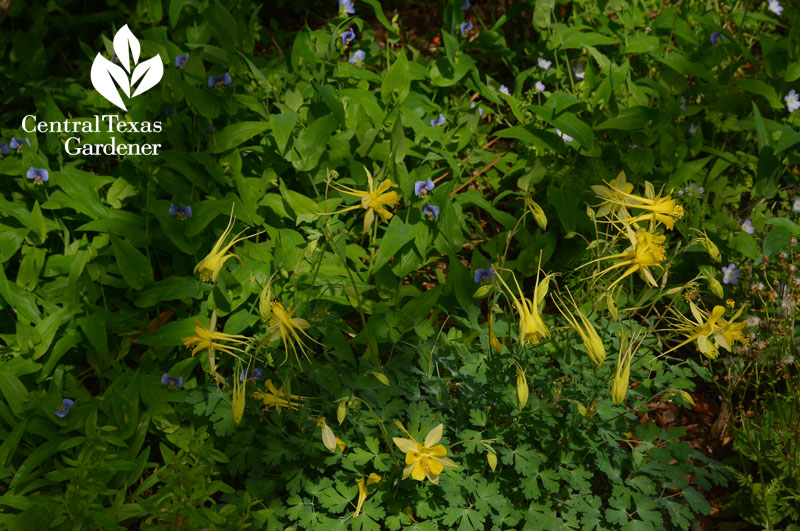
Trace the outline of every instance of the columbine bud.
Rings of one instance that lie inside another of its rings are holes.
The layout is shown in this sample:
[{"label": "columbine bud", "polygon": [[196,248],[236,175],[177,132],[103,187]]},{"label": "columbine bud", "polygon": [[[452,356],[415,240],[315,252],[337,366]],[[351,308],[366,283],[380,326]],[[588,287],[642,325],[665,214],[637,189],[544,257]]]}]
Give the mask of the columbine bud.
[{"label": "columbine bud", "polygon": [[238,426],[241,421],[242,420],[245,406],[245,398],[246,384],[243,377],[241,382],[237,376],[237,375],[241,374],[241,366],[237,365],[235,375],[233,379],[233,390],[231,402],[232,414],[233,423]]},{"label": "columbine bud", "polygon": [[517,375],[516,390],[518,403],[518,407],[521,411],[528,401],[529,391],[527,380],[525,373],[521,366],[515,362],[517,371]]},{"label": "columbine bud", "polygon": [[334,434],[330,427],[327,425],[325,417],[321,417],[317,422],[317,425],[321,428],[322,432],[322,440],[324,445],[329,451],[334,452],[337,446],[337,439]]},{"label": "columbine bud", "polygon": [[492,471],[494,472],[496,468],[497,464],[497,457],[496,453],[492,450],[491,449],[487,449],[487,461]]},{"label": "columbine bud", "polygon": [[347,400],[341,400],[337,408],[337,418],[339,425],[343,422],[346,417],[347,405]]},{"label": "columbine bud", "polygon": [[546,230],[547,224],[547,219],[544,213],[542,208],[536,202],[529,198],[526,201],[530,211],[536,222],[541,228],[542,230]]},{"label": "columbine bud", "polygon": [[612,386],[611,392],[612,400],[617,404],[622,404],[626,396],[629,384],[630,367],[634,352],[633,346],[625,335],[620,340],[620,349],[616,369],[615,377]]},{"label": "columbine bud", "polygon": [[724,294],[722,286],[718,280],[712,276],[709,275],[707,278],[709,286],[712,292],[719,298],[723,298]]}]

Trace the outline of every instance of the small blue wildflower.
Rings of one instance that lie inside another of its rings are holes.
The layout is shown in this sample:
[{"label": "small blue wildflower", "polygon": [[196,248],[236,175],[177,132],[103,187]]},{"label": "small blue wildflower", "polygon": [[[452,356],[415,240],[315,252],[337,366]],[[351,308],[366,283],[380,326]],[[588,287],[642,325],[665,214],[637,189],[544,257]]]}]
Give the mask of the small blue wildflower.
[{"label": "small blue wildflower", "polygon": [[746,219],[741,225],[741,229],[748,234],[752,234],[756,231],[755,230],[750,219]]},{"label": "small blue wildflower", "polygon": [[739,278],[741,274],[741,270],[736,268],[735,264],[732,263],[728,266],[722,268],[723,276],[723,284],[730,284],[734,285],[738,284]]},{"label": "small blue wildflower", "polygon": [[440,113],[438,118],[436,119],[431,120],[430,124],[435,127],[444,125],[446,123],[446,119],[442,113]]},{"label": "small blue wildflower", "polygon": [[165,108],[165,112],[164,110],[166,116],[171,116],[175,114],[175,108],[172,106]]},{"label": "small blue wildflower", "polygon": [[208,79],[208,85],[210,89],[216,86],[220,87],[223,85],[230,85],[232,81],[230,74],[226,71],[222,76],[218,77],[214,76],[215,75],[210,75]]},{"label": "small blue wildflower", "polygon": [[499,92],[506,95],[510,95],[509,89],[504,85],[501,84],[499,88]]},{"label": "small blue wildflower", "polygon": [[546,88],[544,84],[540,81],[536,81],[535,85],[534,86],[536,92],[539,93],[545,91]]},{"label": "small blue wildflower", "polygon": [[717,32],[712,32],[710,35],[710,40],[712,45],[717,46],[722,40],[726,39],[724,35]]},{"label": "small blue wildflower", "polygon": [[349,61],[350,63],[355,64],[362,62],[365,60],[366,55],[365,51],[361,50],[357,50],[350,56]]},{"label": "small blue wildflower", "polygon": [[555,132],[564,142],[571,142],[575,139],[569,135],[565,133],[564,133],[557,128],[556,127]]},{"label": "small blue wildflower", "polygon": [[[482,107],[478,107],[478,112],[481,117],[483,113],[483,111]],[[472,102],[470,106],[470,108],[475,108],[476,106],[475,102]]]},{"label": "small blue wildflower", "polygon": [[439,213],[439,208],[433,205],[424,205],[422,208],[422,213],[426,215],[431,219],[438,219]]},{"label": "small blue wildflower", "polygon": [[578,63],[576,67],[574,68],[573,69],[573,73],[576,79],[579,80],[583,80],[585,77],[585,67],[584,63]]},{"label": "small blue wildflower", "polygon": [[775,14],[779,16],[782,14],[783,8],[779,3],[778,0],[768,0],[768,10],[772,11]]},{"label": "small blue wildflower", "polygon": [[184,68],[187,64],[189,57],[189,53],[184,53],[186,54],[179,55],[175,57],[175,66],[179,68]]},{"label": "small blue wildflower", "polygon": [[62,406],[55,411],[55,415],[61,418],[65,417],[74,403],[74,401],[65,397],[62,401]]},{"label": "small blue wildflower", "polygon": [[248,371],[240,373],[240,382],[243,382],[245,379],[250,380],[264,380],[261,369],[256,367],[253,371]]},{"label": "small blue wildflower", "polygon": [[473,23],[470,21],[466,21],[468,22],[465,22],[460,25],[460,29],[462,34],[462,36],[464,36],[471,31],[472,31],[473,27]]},{"label": "small blue wildflower", "polygon": [[173,204],[170,204],[169,211],[169,216],[177,216],[181,220],[192,217],[192,208],[189,206],[177,206]]},{"label": "small blue wildflower", "polygon": [[182,377],[173,378],[167,373],[163,373],[161,380],[161,384],[170,386],[170,388],[182,388],[183,382]]},{"label": "small blue wildflower", "polygon": [[678,190],[678,195],[683,196],[684,194],[689,197],[696,195],[702,195],[705,189],[701,186],[697,186],[695,182],[693,182],[683,188]]},{"label": "small blue wildflower", "polygon": [[435,186],[434,182],[428,177],[427,181],[419,181],[415,182],[414,188],[416,196],[423,196],[429,191],[433,190]]},{"label": "small blue wildflower", "polygon": [[27,143],[28,146],[31,146],[31,141],[27,138],[13,138],[13,136],[10,142],[10,148],[13,149],[17,149],[21,151],[23,146],[23,141]]},{"label": "small blue wildflower", "polygon": [[682,113],[686,113],[687,111],[687,105],[686,98],[682,96],[681,97],[681,104],[680,109]]},{"label": "small blue wildflower", "polygon": [[698,127],[695,123],[691,123],[688,129],[690,136],[694,136],[696,134]]},{"label": "small blue wildflower", "polygon": [[0,143],[0,156],[4,155],[8,155],[10,152],[10,148],[9,144],[5,143]]},{"label": "small blue wildflower", "polygon": [[465,0],[461,5],[461,9],[463,10],[467,10],[471,8],[470,0]]},{"label": "small blue wildflower", "polygon": [[800,94],[799,96],[793,88],[784,99],[787,105],[787,109],[790,114],[794,112],[795,110],[800,109]]},{"label": "small blue wildflower", "polygon": [[490,280],[496,276],[495,272],[494,272],[492,267],[482,269],[476,269],[474,272],[474,282],[479,283],[484,280]]},{"label": "small blue wildflower", "polygon": [[34,167],[30,167],[27,171],[26,175],[28,179],[32,179],[36,184],[40,184],[49,180],[49,173],[47,169],[38,169]]},{"label": "small blue wildflower", "polygon": [[352,28],[350,28],[342,33],[341,36],[342,41],[343,45],[347,46],[351,41],[355,39],[356,35]]},{"label": "small blue wildflower", "polygon": [[552,62],[544,59],[545,58],[539,57],[538,56],[537,62],[539,67],[545,70],[549,70],[551,66]]},{"label": "small blue wildflower", "polygon": [[355,10],[354,5],[352,0],[339,0],[340,15],[341,14],[355,15]]},{"label": "small blue wildflower", "polygon": [[800,212],[800,197],[799,197],[795,199],[792,208],[792,210],[796,212]]}]

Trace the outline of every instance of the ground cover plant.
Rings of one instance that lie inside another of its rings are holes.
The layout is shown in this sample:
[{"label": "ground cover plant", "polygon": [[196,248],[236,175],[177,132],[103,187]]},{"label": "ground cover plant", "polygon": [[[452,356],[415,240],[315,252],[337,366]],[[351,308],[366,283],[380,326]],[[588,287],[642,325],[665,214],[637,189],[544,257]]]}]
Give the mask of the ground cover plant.
[{"label": "ground cover plant", "polygon": [[356,0],[264,4],[247,0],[216,0],[91,4],[68,1],[0,5],[0,190],[0,527],[11,529],[746,529],[797,529],[800,519],[798,333],[800,194],[797,145],[800,141],[800,28],[797,6],[789,2],[511,1],[387,2]]}]

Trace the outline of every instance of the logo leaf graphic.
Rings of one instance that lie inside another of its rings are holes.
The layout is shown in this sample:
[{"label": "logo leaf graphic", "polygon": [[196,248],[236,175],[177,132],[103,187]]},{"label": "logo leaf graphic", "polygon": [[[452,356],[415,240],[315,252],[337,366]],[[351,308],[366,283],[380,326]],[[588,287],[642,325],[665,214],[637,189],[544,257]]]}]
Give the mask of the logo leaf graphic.
[{"label": "logo leaf graphic", "polygon": [[90,75],[91,81],[96,90],[106,99],[110,102],[123,110],[127,110],[125,105],[114,82],[122,89],[126,96],[130,97],[130,88],[127,75],[121,67],[104,58],[99,52],[93,62]]},{"label": "logo leaf graphic", "polygon": [[139,42],[130,30],[127,24],[118,30],[113,39],[113,48],[122,65],[127,72],[131,73],[131,59],[134,66],[138,63],[141,49]]},{"label": "logo leaf graphic", "polygon": [[163,76],[163,64],[160,56],[158,55],[140,63],[134,70],[131,77],[131,89],[141,77],[141,81],[132,96],[132,98],[148,90],[157,84]]}]

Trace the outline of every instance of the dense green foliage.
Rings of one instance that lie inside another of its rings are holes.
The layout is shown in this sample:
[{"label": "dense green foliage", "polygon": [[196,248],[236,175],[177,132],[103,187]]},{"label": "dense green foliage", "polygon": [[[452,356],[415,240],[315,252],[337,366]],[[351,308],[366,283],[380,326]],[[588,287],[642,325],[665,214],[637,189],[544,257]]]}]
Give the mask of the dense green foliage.
[{"label": "dense green foliage", "polygon": [[[722,517],[773,529],[797,529],[800,507],[797,293],[800,289],[798,152],[800,112],[792,112],[791,90],[800,90],[800,17],[788,1],[779,15],[765,2],[548,1],[438,2],[436,28],[409,29],[379,0],[356,0],[353,15],[331,2],[277,2],[275,9],[250,0],[140,0],[134,3],[17,2],[0,26],[0,149],[0,292],[0,526],[11,529],[580,529],[687,529],[712,511],[709,492],[724,489]],[[91,87],[90,72],[97,53],[118,65],[114,36],[126,23],[141,45],[141,58],[161,57],[165,71],[159,84],[118,109]],[[668,403],[691,410],[696,388],[715,389],[731,416],[719,456],[689,444],[686,427],[656,423],[649,414]],[[118,115],[123,123],[162,122],[157,131],[25,132],[25,115],[42,124],[94,122],[96,115]],[[157,156],[70,155],[64,142],[74,144],[160,144]],[[409,1],[400,12],[433,8]]]}]

